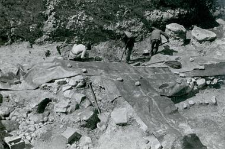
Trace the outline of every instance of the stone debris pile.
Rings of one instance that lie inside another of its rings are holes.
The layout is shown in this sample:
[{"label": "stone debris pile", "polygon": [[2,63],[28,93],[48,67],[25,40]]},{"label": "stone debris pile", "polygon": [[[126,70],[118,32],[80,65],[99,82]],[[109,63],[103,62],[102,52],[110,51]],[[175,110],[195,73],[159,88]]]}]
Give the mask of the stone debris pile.
[{"label": "stone debris pile", "polygon": [[197,107],[196,108],[207,106],[217,106],[217,101],[216,96],[212,96],[211,98],[206,98],[208,99],[202,98],[204,99],[195,100],[189,99],[183,102],[177,103],[176,106],[178,109],[178,110],[183,111],[181,110],[189,109],[193,107],[193,108]]}]

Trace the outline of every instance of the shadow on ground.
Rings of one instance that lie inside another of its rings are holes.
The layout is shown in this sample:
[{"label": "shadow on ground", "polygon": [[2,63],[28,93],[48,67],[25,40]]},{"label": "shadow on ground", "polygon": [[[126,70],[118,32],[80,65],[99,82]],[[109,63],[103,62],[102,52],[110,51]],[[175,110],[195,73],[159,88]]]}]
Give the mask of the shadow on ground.
[{"label": "shadow on ground", "polygon": [[173,55],[174,53],[178,53],[178,52],[172,49],[171,49],[169,45],[163,46],[164,49],[161,51],[157,53],[159,53],[165,55]]}]

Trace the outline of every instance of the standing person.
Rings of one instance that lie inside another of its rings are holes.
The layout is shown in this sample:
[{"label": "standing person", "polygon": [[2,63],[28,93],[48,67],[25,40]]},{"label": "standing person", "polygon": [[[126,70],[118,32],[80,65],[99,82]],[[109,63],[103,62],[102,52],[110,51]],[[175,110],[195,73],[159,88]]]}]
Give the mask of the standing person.
[{"label": "standing person", "polygon": [[135,38],[132,34],[132,33],[125,31],[124,33],[123,40],[125,44],[126,58],[126,63],[128,63],[130,61],[130,57],[134,46]]},{"label": "standing person", "polygon": [[70,60],[81,61],[82,61],[88,58],[89,56],[88,52],[87,51],[87,50],[91,50],[91,45],[89,42],[86,46],[82,44],[74,44],[74,45],[70,52],[69,57]]},{"label": "standing person", "polygon": [[[153,30],[151,34],[151,38],[150,39],[151,43],[150,56],[151,56],[155,55],[158,51],[158,48],[162,41],[161,39],[161,35],[165,36],[167,40],[168,43],[169,41],[169,37],[166,33],[161,30],[158,29],[154,27],[152,27],[152,31]],[[154,50],[155,48],[155,52]]]}]

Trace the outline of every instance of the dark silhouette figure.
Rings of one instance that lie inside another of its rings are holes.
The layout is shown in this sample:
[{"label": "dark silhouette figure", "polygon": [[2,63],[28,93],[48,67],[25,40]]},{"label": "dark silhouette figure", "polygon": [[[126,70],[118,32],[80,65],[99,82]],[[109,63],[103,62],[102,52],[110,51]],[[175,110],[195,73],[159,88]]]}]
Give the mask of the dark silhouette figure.
[{"label": "dark silhouette figure", "polygon": [[161,30],[158,29],[154,27],[151,28],[153,29],[150,40],[151,44],[150,55],[150,57],[154,55],[158,52],[159,45],[160,45],[162,41],[161,40],[161,35],[165,36],[167,40],[168,41],[169,41],[169,37],[166,33]]},{"label": "dark silhouette figure", "polygon": [[127,32],[125,31],[123,36],[123,40],[125,44],[126,56],[126,62],[127,64],[130,60],[130,58],[134,45],[135,41],[135,37],[131,34],[133,33]]}]

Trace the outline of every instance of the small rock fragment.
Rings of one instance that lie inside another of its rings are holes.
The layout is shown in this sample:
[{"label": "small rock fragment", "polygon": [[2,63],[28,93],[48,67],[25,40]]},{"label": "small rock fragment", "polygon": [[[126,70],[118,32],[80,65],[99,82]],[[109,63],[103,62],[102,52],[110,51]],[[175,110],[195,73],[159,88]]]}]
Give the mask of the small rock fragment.
[{"label": "small rock fragment", "polygon": [[196,86],[194,86],[193,91],[198,91],[198,87]]},{"label": "small rock fragment", "polygon": [[31,126],[27,129],[31,132],[34,132],[36,129],[34,125],[32,126]]},{"label": "small rock fragment", "polygon": [[123,82],[123,78],[119,77],[118,79],[117,77],[117,81]]},{"label": "small rock fragment", "polygon": [[65,78],[63,79],[55,80],[55,84],[57,84],[59,86],[64,85],[68,83],[67,81],[67,77],[65,80]]},{"label": "small rock fragment", "polygon": [[190,100],[188,102],[190,106],[192,106],[196,103],[194,101]]},{"label": "small rock fragment", "polygon": [[0,117],[2,117],[10,115],[10,108],[8,107],[1,107],[0,110]]},{"label": "small rock fragment", "polygon": [[183,103],[183,109],[187,109],[188,107],[186,103]]},{"label": "small rock fragment", "polygon": [[87,73],[87,69],[82,69],[83,74],[84,73]]},{"label": "small rock fragment", "polygon": [[217,105],[217,100],[215,96],[214,95],[211,99],[211,101],[213,105]]},{"label": "small rock fragment", "polygon": [[185,73],[179,73],[179,76],[183,78],[187,76],[186,75]]},{"label": "small rock fragment", "polygon": [[70,90],[67,90],[63,93],[64,97],[68,98],[72,98],[73,94],[74,93]]},{"label": "small rock fragment", "polygon": [[192,78],[188,78],[186,79],[188,84],[192,83]]},{"label": "small rock fragment", "polygon": [[31,136],[27,135],[29,136],[26,136],[26,138],[29,142],[30,141],[32,140]]},{"label": "small rock fragment", "polygon": [[148,144],[150,141],[149,140],[145,140],[145,144]]},{"label": "small rock fragment", "polygon": [[69,62],[67,65],[68,68],[72,68],[72,66]]},{"label": "small rock fragment", "polygon": [[44,117],[43,122],[47,122],[48,121],[48,117]]},{"label": "small rock fragment", "polygon": [[135,81],[135,86],[140,86],[141,84],[138,80],[136,83]]},{"label": "small rock fragment", "polygon": [[89,109],[86,109],[80,113],[80,117],[81,121],[88,121],[94,114],[93,110],[90,109],[92,108],[87,108]]},{"label": "small rock fragment", "polygon": [[70,79],[70,80],[74,80],[72,81],[77,83],[76,87],[79,88],[80,88],[84,87],[86,82],[85,83],[85,78],[81,75],[77,75],[79,76],[76,76]]},{"label": "small rock fragment", "polygon": [[215,77],[211,83],[212,85],[216,85],[218,83],[218,79],[216,78]]},{"label": "small rock fragment", "polygon": [[41,114],[30,114],[29,117],[30,122],[28,123],[40,123],[42,121],[43,117],[43,115]]},{"label": "small rock fragment", "polygon": [[145,49],[143,52],[143,55],[149,55],[150,52],[148,52],[150,51]]},{"label": "small rock fragment", "polygon": [[72,79],[70,79],[68,83],[70,86],[76,86],[78,83],[76,80]]},{"label": "small rock fragment", "polygon": [[128,122],[128,113],[126,108],[116,108],[116,110],[115,108],[111,114],[111,117],[116,124],[119,125],[126,125]]},{"label": "small rock fragment", "polygon": [[194,60],[194,58],[190,58],[190,62],[193,62]]},{"label": "small rock fragment", "polygon": [[101,122],[106,123],[107,123],[109,118],[110,114],[109,112],[104,112],[99,114],[98,115],[98,116]]},{"label": "small rock fragment", "polygon": [[207,80],[209,81],[206,81],[206,84],[209,85],[211,84],[211,81]]},{"label": "small rock fragment", "polygon": [[72,113],[77,109],[78,109],[79,106],[77,102],[76,101],[72,101],[72,102],[67,110],[68,113]]},{"label": "small rock fragment", "polygon": [[104,123],[100,122],[98,124],[97,122],[97,127],[100,131],[104,131],[106,129],[106,125]]},{"label": "small rock fragment", "polygon": [[179,78],[175,80],[177,81],[176,82],[179,84],[181,84],[183,81],[184,80]]},{"label": "small rock fragment", "polygon": [[85,101],[84,99],[83,103],[82,101],[80,105],[82,106],[80,107],[87,108],[92,105],[90,101],[86,99]]},{"label": "small rock fragment", "polygon": [[197,81],[198,88],[201,88],[205,86],[206,84],[206,80],[203,78],[199,79]]},{"label": "small rock fragment", "polygon": [[203,65],[201,65],[197,68],[200,70],[205,70],[205,66]]},{"label": "small rock fragment", "polygon": [[71,89],[72,87],[72,85],[66,85],[62,87],[62,91],[64,92]]},{"label": "small rock fragment", "polygon": [[209,105],[209,101],[206,100],[204,103],[205,105]]}]

